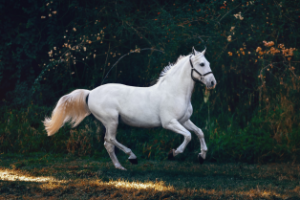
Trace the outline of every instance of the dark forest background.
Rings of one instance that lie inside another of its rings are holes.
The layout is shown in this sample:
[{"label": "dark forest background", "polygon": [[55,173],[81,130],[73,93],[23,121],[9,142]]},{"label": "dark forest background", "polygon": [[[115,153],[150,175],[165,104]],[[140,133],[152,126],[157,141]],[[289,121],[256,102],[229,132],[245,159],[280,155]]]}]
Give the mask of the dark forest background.
[{"label": "dark forest background", "polygon": [[[90,90],[104,83],[119,83],[135,86],[149,86],[157,79],[163,67],[176,60],[179,55],[188,55],[194,46],[199,51],[207,47],[206,55],[218,83],[217,87],[211,91],[206,91],[200,84],[196,85],[192,100],[194,111],[192,119],[205,133],[209,149],[208,160],[215,161],[271,162],[287,161],[298,162],[300,158],[299,95],[300,84],[299,79],[300,71],[299,67],[300,1],[290,0],[220,1],[192,0],[186,1],[84,0],[52,0],[13,0],[1,0],[0,5],[0,103],[1,107],[0,124],[0,153],[27,153],[38,152],[72,154],[80,156],[108,157],[103,146],[104,127],[91,116],[87,117],[75,130],[65,125],[55,136],[47,137],[42,122],[45,116],[49,116],[56,103],[61,96],[79,88]],[[164,160],[170,149],[178,146],[182,141],[182,137],[172,132],[161,129],[137,129],[121,124],[118,131],[118,140],[129,147],[141,158]],[[198,140],[193,134],[193,139],[180,159],[195,159],[200,150]],[[120,57],[130,52],[111,71],[105,80],[106,73]],[[144,48],[152,48],[161,51],[139,50]]]}]

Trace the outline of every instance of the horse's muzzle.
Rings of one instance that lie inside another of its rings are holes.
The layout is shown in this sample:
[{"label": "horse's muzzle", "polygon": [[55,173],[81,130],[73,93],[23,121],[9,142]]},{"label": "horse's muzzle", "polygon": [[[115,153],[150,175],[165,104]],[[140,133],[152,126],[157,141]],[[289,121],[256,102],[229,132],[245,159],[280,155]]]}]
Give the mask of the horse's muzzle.
[{"label": "horse's muzzle", "polygon": [[209,89],[214,89],[215,88],[217,83],[215,82],[217,81],[213,80],[211,81],[210,82],[210,83],[206,85],[206,88]]}]

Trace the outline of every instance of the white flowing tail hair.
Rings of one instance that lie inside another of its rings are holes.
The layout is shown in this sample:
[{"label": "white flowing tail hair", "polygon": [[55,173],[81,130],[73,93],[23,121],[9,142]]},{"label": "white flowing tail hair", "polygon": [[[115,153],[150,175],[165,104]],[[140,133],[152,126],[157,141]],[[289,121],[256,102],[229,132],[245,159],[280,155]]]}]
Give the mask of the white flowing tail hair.
[{"label": "white flowing tail hair", "polygon": [[72,127],[76,127],[83,119],[91,113],[86,103],[86,97],[90,92],[91,91],[82,89],[78,89],[60,98],[57,104],[52,113],[51,118],[46,117],[44,121],[43,122],[48,135],[49,136],[54,135],[65,123],[70,121],[72,125]]}]

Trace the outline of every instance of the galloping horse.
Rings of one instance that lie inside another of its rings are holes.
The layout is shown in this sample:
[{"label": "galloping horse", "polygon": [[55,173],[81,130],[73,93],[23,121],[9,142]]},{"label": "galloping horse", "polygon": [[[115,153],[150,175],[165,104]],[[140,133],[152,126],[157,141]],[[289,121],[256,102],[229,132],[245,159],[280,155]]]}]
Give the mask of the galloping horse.
[{"label": "galloping horse", "polygon": [[66,122],[71,122],[75,128],[84,118],[92,113],[96,118],[102,122],[106,129],[104,145],[116,169],[126,170],[120,163],[117,158],[114,149],[115,146],[121,150],[129,156],[129,161],[136,165],[137,157],[131,150],[117,141],[116,137],[119,117],[128,125],[139,127],[157,127],[161,126],[184,136],[184,141],[176,150],[172,149],[168,156],[175,156],[182,153],[191,139],[191,133],[188,131],[193,131],[198,137],[200,141],[201,151],[198,156],[200,163],[206,158],[207,148],[202,130],[195,125],[190,119],[193,111],[191,100],[192,92],[196,81],[199,81],[206,85],[207,90],[216,87],[216,81],[210,67],[210,63],[206,59],[204,55],[206,51],[198,52],[193,48],[192,53],[186,56],[180,56],[177,60],[175,64],[166,66],[162,72],[156,84],[149,87],[135,87],[118,84],[106,84],[91,90],[78,89],[60,98],[52,114],[51,118],[46,118],[44,123],[48,136],[55,134]]}]

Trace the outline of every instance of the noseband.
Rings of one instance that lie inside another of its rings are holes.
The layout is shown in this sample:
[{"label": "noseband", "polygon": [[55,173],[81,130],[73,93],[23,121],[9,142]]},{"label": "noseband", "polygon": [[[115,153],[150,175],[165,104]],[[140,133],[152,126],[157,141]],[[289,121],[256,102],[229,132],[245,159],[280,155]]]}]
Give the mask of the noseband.
[{"label": "noseband", "polygon": [[212,71],[206,73],[202,75],[200,72],[195,69],[192,63],[191,59],[192,55],[189,57],[190,64],[192,69],[191,72],[191,77],[195,82],[199,82],[203,83],[197,79],[193,77],[193,71],[195,71],[199,76],[200,74],[201,79],[205,76],[212,73]]}]

